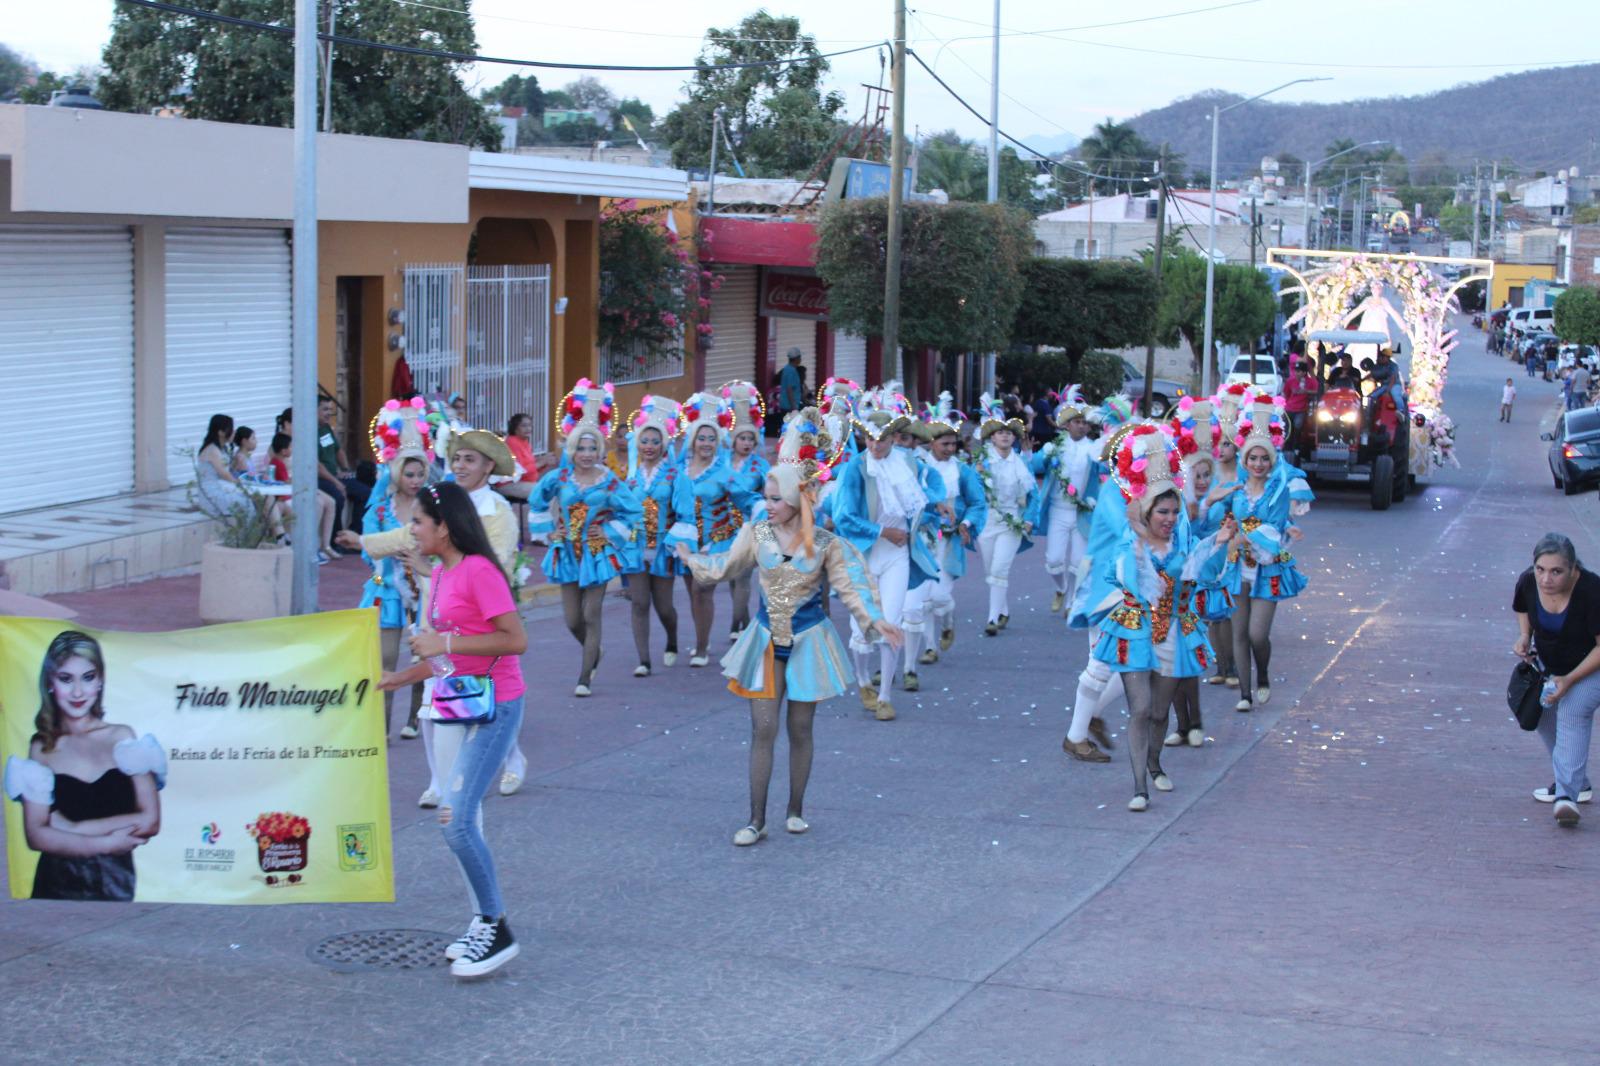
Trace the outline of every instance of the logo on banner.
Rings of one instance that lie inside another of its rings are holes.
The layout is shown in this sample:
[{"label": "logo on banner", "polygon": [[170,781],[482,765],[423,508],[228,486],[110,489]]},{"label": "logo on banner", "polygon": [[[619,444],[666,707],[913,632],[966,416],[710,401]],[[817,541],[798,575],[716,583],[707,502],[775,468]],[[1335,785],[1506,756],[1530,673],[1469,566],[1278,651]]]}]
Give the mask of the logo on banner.
[{"label": "logo on banner", "polygon": [[809,318],[823,320],[828,317],[828,289],[822,278],[811,275],[766,271],[763,276],[763,312],[772,315]]},{"label": "logo on banner", "polygon": [[267,884],[277,884],[276,874],[290,874],[289,883],[298,883],[301,879],[297,875],[308,863],[311,826],[307,818],[287,812],[272,812],[258,815],[256,821],[247,827],[249,833],[256,839],[259,865],[262,872],[269,875]]},{"label": "logo on banner", "polygon": [[233,868],[236,856],[233,849],[216,847],[222,832],[220,826],[213,821],[201,827],[200,837],[203,847],[185,847],[184,852],[184,869],[193,872],[230,872]]},{"label": "logo on banner", "polygon": [[375,868],[377,864],[373,846],[376,829],[375,825],[370,823],[337,826],[340,843],[339,852],[339,863],[341,870],[348,872],[357,872]]},{"label": "logo on banner", "polygon": [[221,833],[220,827],[213,821],[201,829],[201,838],[203,843],[209,845],[216,843],[220,837]]}]

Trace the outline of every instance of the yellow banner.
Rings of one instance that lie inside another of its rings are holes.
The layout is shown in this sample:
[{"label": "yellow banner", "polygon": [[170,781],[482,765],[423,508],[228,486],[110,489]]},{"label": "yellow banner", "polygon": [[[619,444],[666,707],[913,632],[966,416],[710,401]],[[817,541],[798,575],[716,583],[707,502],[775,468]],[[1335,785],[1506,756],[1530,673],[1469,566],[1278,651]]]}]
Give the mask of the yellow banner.
[{"label": "yellow banner", "polygon": [[382,695],[375,689],[380,670],[376,612],[353,610],[163,633],[101,632],[51,620],[0,617],[0,736],[10,894],[15,898],[89,899],[238,904],[394,901]]}]

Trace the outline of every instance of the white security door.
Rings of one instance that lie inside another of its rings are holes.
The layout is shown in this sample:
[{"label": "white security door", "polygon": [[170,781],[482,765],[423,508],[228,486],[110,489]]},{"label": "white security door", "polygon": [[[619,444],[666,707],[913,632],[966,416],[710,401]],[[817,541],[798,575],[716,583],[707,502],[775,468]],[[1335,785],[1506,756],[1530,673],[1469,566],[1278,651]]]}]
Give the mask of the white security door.
[{"label": "white security door", "polygon": [[8,398],[9,459],[0,465],[0,511],[8,513],[130,492],[134,482],[133,313],[133,256],[131,231],[125,227],[5,225],[0,226],[0,375]]},{"label": "white security door", "polygon": [[705,368],[704,378],[706,389],[713,390],[734,379],[754,382],[758,348],[756,333],[757,301],[757,268],[749,265],[731,265],[715,269],[723,276],[723,285],[711,294],[710,321],[713,327],[713,347],[703,355]]},{"label": "white security door", "polygon": [[194,481],[193,459],[182,452],[197,449],[212,414],[226,414],[257,432],[257,455],[266,454],[278,414],[291,403],[291,263],[286,231],[279,229],[213,228],[174,228],[166,234],[166,390],[168,479],[174,486]]},{"label": "white security door", "polygon": [[867,344],[865,337],[836,333],[834,339],[834,373],[835,377],[848,378],[866,386]]}]

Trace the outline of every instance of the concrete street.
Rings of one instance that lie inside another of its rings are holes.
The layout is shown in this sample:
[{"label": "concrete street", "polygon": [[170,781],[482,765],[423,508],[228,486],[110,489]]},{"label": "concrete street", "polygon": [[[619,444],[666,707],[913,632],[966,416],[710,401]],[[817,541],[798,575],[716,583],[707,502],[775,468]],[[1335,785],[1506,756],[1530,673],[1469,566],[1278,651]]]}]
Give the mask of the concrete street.
[{"label": "concrete street", "polygon": [[[1502,700],[1515,634],[1510,590],[1538,534],[1559,529],[1600,561],[1595,494],[1566,498],[1552,488],[1538,431],[1557,389],[1488,354],[1468,326],[1445,392],[1463,463],[1387,513],[1369,510],[1365,488],[1322,490],[1298,552],[1312,588],[1277,615],[1272,703],[1247,716],[1232,711],[1233,690],[1203,687],[1208,744],[1163,756],[1178,789],[1132,815],[1125,744],[1102,767],[1066,761],[1059,747],[1087,640],[1050,617],[1041,548],[1018,558],[1009,631],[983,639],[981,576],[960,583],[960,642],[941,664],[923,669],[921,695],[895,693],[898,721],[878,724],[849,698],[822,706],[805,837],[781,832],[787,766],[780,738],[768,841],[744,850],[728,843],[746,817],[747,711],[712,670],[669,669],[638,681],[625,601],[613,599],[594,699],[573,700],[579,651],[551,609],[530,612],[529,785],[485,810],[523,956],[485,981],[457,982],[442,968],[336,973],[307,955],[324,938],[363,929],[458,933],[469,917],[462,885],[430,815],[413,805],[426,780],[420,742],[392,744],[397,904],[266,908],[0,902],[0,1015],[8,1063],[394,1062],[1055,1064],[1060,1063],[1600,1063],[1593,953],[1600,919],[1600,808],[1585,807],[1582,827],[1564,832],[1529,794],[1552,776],[1539,740],[1518,730]],[[143,587],[69,598],[87,624],[127,624],[144,602],[144,627],[185,624],[193,597]],[[1513,371],[1520,394],[1513,425],[1496,423],[1500,384]],[[354,560],[329,567],[324,606],[361,576]],[[726,648],[727,598],[720,594],[717,648]],[[691,642],[686,600],[680,592],[682,648]]]}]

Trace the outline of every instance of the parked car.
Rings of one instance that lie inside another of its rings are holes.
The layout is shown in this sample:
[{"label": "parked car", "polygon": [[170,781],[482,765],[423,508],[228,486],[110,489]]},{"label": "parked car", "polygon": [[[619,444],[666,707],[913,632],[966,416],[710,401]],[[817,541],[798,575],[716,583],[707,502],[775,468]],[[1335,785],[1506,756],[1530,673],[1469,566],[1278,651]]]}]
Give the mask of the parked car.
[{"label": "parked car", "polygon": [[1510,310],[1507,319],[1507,328],[1511,333],[1520,334],[1533,330],[1549,331],[1553,329],[1553,308],[1532,308],[1522,307]]},{"label": "parked car", "polygon": [[[1153,380],[1150,412],[1143,412],[1149,417],[1157,419],[1166,417],[1171,407],[1188,392],[1187,386],[1171,379],[1158,378]],[[1123,393],[1133,400],[1136,407],[1142,405],[1145,387],[1145,381],[1143,373],[1135,369],[1127,360],[1123,360],[1124,378]]]},{"label": "parked car", "polygon": [[[1263,354],[1252,355],[1242,354],[1237,357],[1225,376],[1224,384],[1245,383],[1253,383],[1258,390],[1273,395],[1281,394],[1283,384],[1276,362],[1268,356]],[[1252,379],[1252,368],[1255,375]]]},{"label": "parked car", "polygon": [[1600,408],[1588,407],[1566,412],[1559,417],[1553,431],[1542,434],[1540,439],[1550,443],[1548,457],[1554,485],[1568,495],[1573,495],[1587,484],[1600,480]]}]

